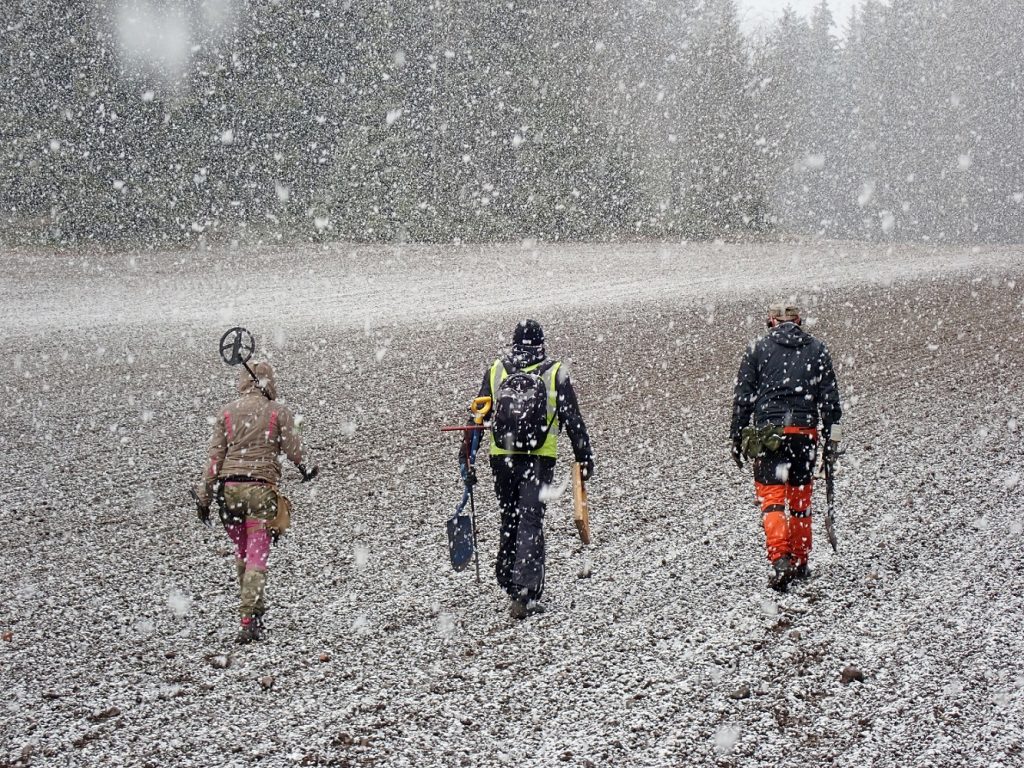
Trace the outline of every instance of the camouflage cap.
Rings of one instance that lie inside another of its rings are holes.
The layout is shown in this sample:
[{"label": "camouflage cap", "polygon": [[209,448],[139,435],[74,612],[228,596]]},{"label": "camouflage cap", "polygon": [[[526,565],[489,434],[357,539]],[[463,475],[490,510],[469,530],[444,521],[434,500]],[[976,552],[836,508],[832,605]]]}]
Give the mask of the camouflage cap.
[{"label": "camouflage cap", "polygon": [[800,309],[798,305],[782,302],[771,304],[768,308],[768,318],[778,320],[782,322],[794,321],[800,318]]}]

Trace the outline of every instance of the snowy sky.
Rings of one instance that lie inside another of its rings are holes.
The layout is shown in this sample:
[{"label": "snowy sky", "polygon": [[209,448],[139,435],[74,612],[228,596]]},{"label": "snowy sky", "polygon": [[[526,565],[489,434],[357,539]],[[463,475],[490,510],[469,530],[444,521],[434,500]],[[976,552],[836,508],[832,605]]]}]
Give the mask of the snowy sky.
[{"label": "snowy sky", "polygon": [[[798,13],[809,18],[814,7],[818,4],[819,0],[738,0],[737,4],[743,29],[749,32],[769,25],[780,16],[784,9],[788,6]],[[828,0],[831,9],[837,25],[837,32],[842,32],[849,17],[850,11],[860,0]]]}]

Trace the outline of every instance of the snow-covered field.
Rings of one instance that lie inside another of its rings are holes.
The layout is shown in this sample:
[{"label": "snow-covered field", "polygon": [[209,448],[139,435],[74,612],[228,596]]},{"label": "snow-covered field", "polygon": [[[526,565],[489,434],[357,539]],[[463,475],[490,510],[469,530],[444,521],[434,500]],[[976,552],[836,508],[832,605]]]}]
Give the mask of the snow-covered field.
[{"label": "snow-covered field", "polygon": [[[66,255],[21,250],[0,255],[0,359],[5,361],[0,438],[0,505],[5,517],[0,553],[0,765],[763,766],[1018,766],[1024,763],[1024,522],[1020,504],[1024,252],[1013,248],[910,249],[855,245],[331,247],[329,249]],[[515,320],[529,314],[545,324],[550,354],[569,360],[598,458],[591,494],[595,543],[584,556],[572,524],[568,494],[548,506],[548,613],[515,623],[491,577],[498,516],[486,481],[477,492],[483,584],[448,567],[443,524],[458,498],[454,440],[438,428],[461,420],[485,366],[506,344]],[[781,598],[764,586],[768,571],[750,476],[729,461],[727,432],[733,376],[744,344],[758,333],[767,301],[795,294],[834,353],[845,401],[847,456],[838,479],[838,555],[820,537],[812,563],[818,578]],[[235,323],[248,325],[278,368],[280,390],[307,418],[307,440],[325,472],[312,488],[289,477],[298,526],[271,556],[269,640],[236,647],[234,575],[227,538],[196,523],[185,493],[200,471],[210,414],[231,395],[232,373],[216,357],[219,334]],[[576,578],[584,557],[594,566],[591,579]],[[850,664],[864,680],[843,682]]]}]

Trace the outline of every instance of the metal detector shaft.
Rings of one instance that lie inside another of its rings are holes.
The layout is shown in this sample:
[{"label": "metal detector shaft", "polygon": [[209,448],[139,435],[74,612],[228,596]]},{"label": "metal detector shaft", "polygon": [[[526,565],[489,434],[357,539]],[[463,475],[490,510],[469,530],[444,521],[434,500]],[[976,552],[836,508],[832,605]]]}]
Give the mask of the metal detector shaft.
[{"label": "metal detector shaft", "polygon": [[257,389],[263,394],[266,399],[270,400],[272,399],[269,394],[260,383],[259,377],[255,373],[249,366],[247,362],[243,362],[242,364],[252,379],[255,384]]}]

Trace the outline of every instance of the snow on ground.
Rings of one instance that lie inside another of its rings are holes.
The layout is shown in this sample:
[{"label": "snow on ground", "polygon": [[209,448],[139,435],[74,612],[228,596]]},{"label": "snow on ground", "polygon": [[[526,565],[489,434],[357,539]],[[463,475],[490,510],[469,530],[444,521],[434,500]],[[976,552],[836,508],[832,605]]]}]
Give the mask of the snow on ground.
[{"label": "snow on ground", "polygon": [[[307,249],[295,251],[46,255],[22,250],[0,257],[0,356],[5,360],[0,457],[5,524],[0,575],[0,765],[229,765],[1014,766],[1024,761],[1024,515],[1020,508],[1023,257],[1012,249],[897,249],[839,244],[824,246],[615,246]],[[515,623],[491,578],[498,514],[485,481],[477,492],[483,584],[448,568],[443,523],[458,498],[454,440],[437,428],[460,420],[485,366],[504,347],[516,318],[530,313],[545,324],[551,353],[569,360],[599,462],[591,493],[595,542],[583,555],[565,496],[549,505],[547,614]],[[816,579],[781,598],[770,590],[750,476],[730,464],[726,437],[733,376],[744,344],[759,333],[765,303],[795,293],[834,354],[848,412],[844,423],[849,452],[838,479],[840,553],[815,547]],[[231,374],[216,357],[216,339],[234,322],[248,323],[278,368],[281,392],[303,412],[323,476],[311,487],[287,481],[297,508],[295,531],[271,555],[269,640],[254,647],[235,647],[233,570],[227,538],[196,523],[184,492],[200,470],[210,414],[230,395]],[[594,566],[591,579],[576,578],[585,555]],[[849,664],[860,669],[864,681],[841,680]]]}]

